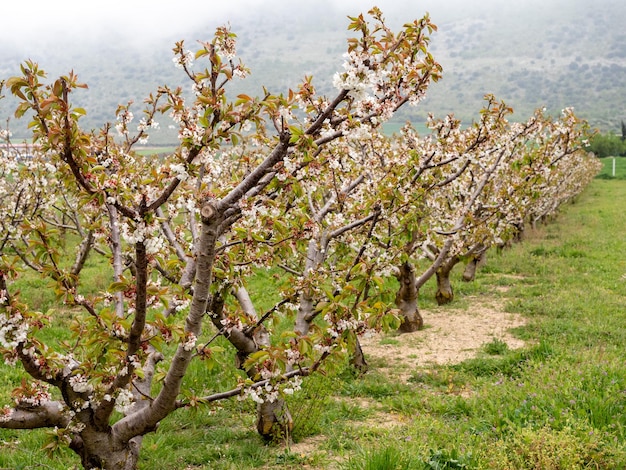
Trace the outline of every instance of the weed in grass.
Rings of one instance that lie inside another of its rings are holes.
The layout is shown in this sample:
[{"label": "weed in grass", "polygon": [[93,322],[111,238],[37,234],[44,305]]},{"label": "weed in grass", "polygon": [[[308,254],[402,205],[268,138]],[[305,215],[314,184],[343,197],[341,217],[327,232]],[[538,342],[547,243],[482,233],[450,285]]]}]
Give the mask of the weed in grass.
[{"label": "weed in grass", "polygon": [[342,468],[344,470],[409,470],[418,468],[416,463],[412,459],[406,452],[399,448],[390,446],[379,449],[375,449],[368,451],[361,451],[356,455],[350,458]]},{"label": "weed in grass", "polygon": [[494,356],[495,355],[503,355],[508,352],[509,348],[506,342],[494,337],[491,342],[485,343],[482,347],[482,349],[486,354]]},{"label": "weed in grass", "polygon": [[336,379],[334,376],[325,376],[320,374],[309,377],[304,380],[300,392],[288,397],[286,401],[294,422],[291,439],[296,443],[307,437],[320,433],[323,426],[323,418],[324,412],[330,408],[331,400],[330,396],[335,387],[333,383]]},{"label": "weed in grass", "polygon": [[356,421],[360,421],[365,419],[372,414],[372,410],[365,407],[360,406],[357,404],[347,402],[343,400],[339,402],[338,408],[336,412],[336,416],[342,419]]},{"label": "weed in grass", "polygon": [[408,417],[415,417],[425,410],[426,404],[426,398],[420,393],[415,393],[412,395],[400,395],[389,397],[382,402],[384,411],[399,413]]},{"label": "weed in grass", "polygon": [[425,462],[425,468],[429,470],[459,470],[470,469],[472,464],[472,454],[460,455],[456,448],[449,451],[445,450],[431,450],[430,455]]},{"label": "weed in grass", "polygon": [[392,338],[384,338],[380,340],[379,344],[382,345],[391,345],[396,346],[400,344],[400,341],[397,340]]},{"label": "weed in grass", "polygon": [[285,449],[284,451],[277,454],[275,460],[275,465],[285,468],[300,468],[305,467],[311,465],[315,461],[314,457],[305,454],[292,452],[288,449]]},{"label": "weed in grass", "polygon": [[326,430],[328,437],[325,446],[332,451],[344,454],[356,451],[358,447],[356,440],[354,437],[354,428],[349,426],[345,426],[340,422],[330,427]]},{"label": "weed in grass", "polygon": [[344,470],[463,470],[472,468],[473,462],[471,453],[463,455],[459,453],[456,449],[449,450],[430,450],[428,454],[425,458],[419,458],[415,453],[411,452],[411,447],[408,445],[401,447],[389,446],[382,448],[377,448],[367,451],[360,450],[357,454],[351,457],[341,468]]},{"label": "weed in grass", "polygon": [[603,437],[594,431],[574,422],[572,426],[559,430],[555,430],[547,426],[537,428],[531,427],[517,428],[512,432],[483,449],[482,459],[488,468],[496,470],[551,470],[574,469],[612,469],[625,468],[626,456],[621,448],[608,449],[603,442]]},{"label": "weed in grass", "polygon": [[439,367],[439,368],[419,370],[413,372],[407,382],[414,384],[420,384],[425,387],[449,390],[457,388],[461,386],[465,383],[465,378],[457,371],[449,367]]},{"label": "weed in grass", "polygon": [[376,372],[372,372],[360,377],[354,378],[347,378],[343,383],[341,389],[341,393],[346,396],[355,397],[368,397],[377,400],[400,393],[407,390],[407,386],[397,382],[389,382],[385,376]]},{"label": "weed in grass", "polygon": [[466,360],[459,364],[450,367],[454,370],[470,374],[477,377],[485,376],[498,375],[498,374],[511,377],[519,376],[523,367],[530,362],[535,361],[542,361],[549,357],[553,354],[553,349],[551,345],[545,341],[535,346],[524,349],[510,351],[505,354],[495,357],[481,357]]}]

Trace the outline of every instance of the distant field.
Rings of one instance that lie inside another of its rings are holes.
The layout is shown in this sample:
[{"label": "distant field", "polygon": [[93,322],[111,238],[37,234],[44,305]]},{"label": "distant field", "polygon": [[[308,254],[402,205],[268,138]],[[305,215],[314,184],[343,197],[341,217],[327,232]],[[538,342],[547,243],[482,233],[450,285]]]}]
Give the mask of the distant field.
[{"label": "distant field", "polygon": [[[388,135],[391,135],[398,132],[405,124],[405,122],[393,121],[395,122],[387,122],[383,124],[383,132]],[[424,123],[418,122],[412,122],[412,124],[417,131],[422,135],[430,133],[430,131]]]},{"label": "distant field", "polygon": [[602,159],[603,166],[602,170],[598,176],[598,178],[603,179],[626,179],[626,157],[608,157]]},{"label": "distant field", "polygon": [[176,147],[171,145],[167,145],[163,146],[158,146],[140,147],[136,148],[137,153],[141,155],[168,154],[175,151]]}]

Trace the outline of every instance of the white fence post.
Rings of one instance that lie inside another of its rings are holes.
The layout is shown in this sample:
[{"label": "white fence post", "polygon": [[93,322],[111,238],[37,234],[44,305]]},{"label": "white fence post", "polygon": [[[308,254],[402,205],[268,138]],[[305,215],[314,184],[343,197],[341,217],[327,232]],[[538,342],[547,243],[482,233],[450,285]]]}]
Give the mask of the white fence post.
[{"label": "white fence post", "polygon": [[613,157],[612,166],[612,176],[615,177],[616,167],[616,159],[617,158]]}]

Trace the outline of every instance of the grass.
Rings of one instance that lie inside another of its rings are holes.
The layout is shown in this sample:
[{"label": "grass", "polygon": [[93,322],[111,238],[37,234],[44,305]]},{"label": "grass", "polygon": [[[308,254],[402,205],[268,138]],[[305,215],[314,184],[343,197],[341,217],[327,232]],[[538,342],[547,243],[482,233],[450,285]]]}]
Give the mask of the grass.
[{"label": "grass", "polygon": [[[552,223],[527,234],[524,242],[500,253],[492,253],[475,283],[461,284],[455,271],[456,305],[485,298],[496,289],[508,311],[522,314],[528,322],[515,333],[528,343],[524,349],[511,349],[497,338],[485,344],[479,356],[454,365],[412,369],[408,383],[393,382],[372,363],[372,370],[360,377],[342,365],[334,372],[305,381],[303,391],[289,400],[296,424],[293,445],[265,445],[254,432],[254,403],[232,400],[197,410],[178,412],[164,421],[157,432],[146,436],[140,469],[294,469],[299,468],[352,470],[357,469],[603,469],[626,468],[626,303],[626,219],[623,215],[626,185],[620,177],[596,179],[579,199],[568,205]],[[79,461],[67,450],[52,461],[41,451],[45,431],[0,431],[0,468],[31,468],[64,469],[77,467]],[[20,377],[15,370],[0,365],[0,395],[5,403]],[[194,368],[189,380],[196,388],[207,387],[219,380],[219,371]],[[423,301],[430,309],[434,287],[428,284],[422,292]],[[391,335],[380,344],[394,347],[398,337]],[[626,176],[626,164],[619,171]]]},{"label": "grass", "polygon": [[[626,179],[626,157],[608,157],[603,160],[603,167],[600,173],[596,178],[609,180],[614,179],[618,179],[622,180]],[[613,172],[613,164],[615,164],[615,172]]]}]

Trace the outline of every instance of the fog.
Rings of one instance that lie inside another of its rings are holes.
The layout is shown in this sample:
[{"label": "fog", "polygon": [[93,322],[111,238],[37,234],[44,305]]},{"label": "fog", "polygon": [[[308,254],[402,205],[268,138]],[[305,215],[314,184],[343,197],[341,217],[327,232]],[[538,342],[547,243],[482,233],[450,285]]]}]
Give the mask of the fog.
[{"label": "fog", "polygon": [[210,40],[217,25],[229,24],[239,37],[238,52],[253,72],[246,92],[257,93],[263,83],[280,92],[295,85],[304,75],[312,75],[318,80],[318,90],[329,86],[333,73],[341,67],[348,16],[367,12],[373,5],[380,6],[392,30],[428,12],[439,30],[432,35],[431,51],[444,70],[443,80],[430,88],[420,112],[455,113],[465,120],[472,119],[481,108],[484,94],[493,93],[524,115],[543,105],[555,113],[567,106],[573,106],[594,123],[610,129],[626,117],[622,98],[626,93],[626,38],[622,23],[626,15],[626,2],[620,0],[361,0],[178,0],[163,7],[159,2],[143,0],[108,0],[96,3],[83,0],[32,0],[26,3],[4,1],[0,11],[0,79],[19,73],[19,64],[28,59],[34,60],[52,76],[74,70],[91,88],[79,97],[85,100],[91,125],[100,126],[98,119],[110,118],[118,102],[130,100],[140,101],[151,91],[172,78],[171,49],[176,41],[183,39],[192,50],[194,40]]},{"label": "fog", "polygon": [[511,9],[532,8],[542,3],[535,0],[517,0],[514,4],[508,0],[381,0],[376,1],[350,0],[236,0],[227,1],[205,0],[179,0],[163,7],[158,2],[143,0],[108,0],[104,2],[89,2],[82,0],[33,0],[27,3],[15,2],[4,2],[0,11],[3,19],[0,31],[0,46],[28,52],[47,46],[67,47],[72,48],[92,44],[117,37],[134,46],[144,46],[150,42],[186,37],[189,33],[205,26],[237,21],[241,18],[257,17],[261,19],[269,15],[280,15],[295,20],[314,11],[320,22],[331,15],[354,15],[366,11],[374,5],[379,6],[390,20],[405,21],[422,16],[424,12],[430,12],[436,23],[469,14],[476,15],[483,11],[493,10],[506,11]]},{"label": "fog", "polygon": [[[183,39],[190,41],[210,39],[216,26],[228,23],[237,34],[252,21],[270,24],[276,34],[280,34],[281,26],[304,21],[309,25],[332,23],[336,30],[345,30],[348,16],[366,12],[374,5],[380,7],[392,28],[430,13],[433,22],[441,27],[438,35],[445,35],[447,23],[471,18],[500,17],[508,24],[518,16],[521,24],[528,19],[528,11],[539,17],[546,14],[545,4],[558,5],[570,15],[573,9],[569,0],[436,0],[205,0],[178,0],[163,6],[158,2],[143,0],[107,0],[103,2],[93,2],[82,0],[32,0],[27,3],[5,1],[0,9],[2,22],[0,29],[0,58],[10,56],[16,64],[28,58],[54,57],[55,65],[66,67],[74,59],[72,66],[80,68],[81,63],[74,63],[87,50],[94,54],[112,46],[118,51],[128,48],[144,51],[170,49],[176,41]],[[586,13],[582,11],[571,20],[584,22]],[[599,0],[603,4],[619,3],[623,0]],[[69,63],[61,64],[64,55]],[[550,14],[561,10],[550,8]],[[71,57],[76,52],[82,54]]]}]

